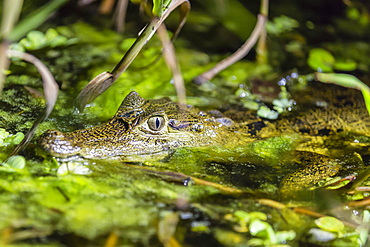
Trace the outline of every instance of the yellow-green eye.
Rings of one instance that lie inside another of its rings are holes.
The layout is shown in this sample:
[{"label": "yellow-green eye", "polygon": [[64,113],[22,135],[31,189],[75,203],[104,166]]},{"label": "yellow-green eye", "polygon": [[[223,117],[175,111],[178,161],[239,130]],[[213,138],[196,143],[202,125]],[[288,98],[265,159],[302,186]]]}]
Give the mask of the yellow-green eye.
[{"label": "yellow-green eye", "polygon": [[165,119],[161,116],[156,116],[149,118],[147,122],[148,125],[150,129],[154,131],[158,131],[162,129],[164,127],[165,123]]}]

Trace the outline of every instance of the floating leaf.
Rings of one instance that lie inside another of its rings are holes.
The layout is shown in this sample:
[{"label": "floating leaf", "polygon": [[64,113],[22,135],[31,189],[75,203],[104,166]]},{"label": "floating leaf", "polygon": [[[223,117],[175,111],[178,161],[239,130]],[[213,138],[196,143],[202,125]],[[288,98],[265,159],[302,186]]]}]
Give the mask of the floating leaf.
[{"label": "floating leaf", "polygon": [[9,134],[10,133],[5,130],[6,129],[0,128],[0,147],[3,146],[7,145],[6,144],[4,141],[4,140]]},{"label": "floating leaf", "polygon": [[315,224],[322,229],[331,232],[341,233],[344,229],[344,224],[336,218],[328,216],[325,216],[315,220]]},{"label": "floating leaf", "polygon": [[296,236],[296,235],[295,231],[291,230],[287,231],[280,231],[276,232],[276,239],[277,243],[282,243],[287,241],[288,240],[293,240]]},{"label": "floating leaf", "polygon": [[58,175],[76,174],[79,175],[87,175],[93,172],[85,165],[83,163],[77,162],[69,162],[67,163],[62,163],[58,169],[57,171]]},{"label": "floating leaf", "polygon": [[3,146],[5,146],[13,144],[18,144],[23,140],[24,136],[25,135],[21,132],[19,132],[14,135],[10,135],[5,129],[1,128],[0,129],[0,147]]},{"label": "floating leaf", "polygon": [[238,219],[239,220],[245,222],[249,222],[251,218],[250,214],[244,211],[238,210],[239,211],[235,211],[234,214]]},{"label": "floating leaf", "polygon": [[276,243],[276,238],[275,233],[271,225],[268,223],[257,219],[257,220],[252,221],[250,225],[249,224],[250,233],[252,236],[256,236],[267,239],[271,243]]},{"label": "floating leaf", "polygon": [[262,220],[267,220],[267,215],[265,213],[259,212],[253,212],[249,213],[251,219],[253,220],[257,219]]},{"label": "floating leaf", "polygon": [[25,159],[23,156],[15,155],[17,156],[13,156],[9,158],[6,162],[7,165],[13,168],[19,169],[23,169],[24,168],[26,164],[26,160]]},{"label": "floating leaf", "polygon": [[279,114],[277,111],[272,110],[265,106],[262,106],[258,109],[257,114],[257,115],[263,118],[271,119],[272,120],[277,119],[277,118]]},{"label": "floating leaf", "polygon": [[299,22],[296,20],[286,16],[282,15],[283,16],[279,16],[272,19],[274,20],[268,22],[266,25],[266,29],[269,34],[278,35],[282,33],[291,31],[296,28],[299,27]]},{"label": "floating leaf", "polygon": [[310,50],[309,55],[307,62],[310,67],[316,71],[323,72],[332,72],[333,70],[333,66],[335,62],[335,59],[333,55],[328,51],[324,49],[320,48],[315,48]]}]

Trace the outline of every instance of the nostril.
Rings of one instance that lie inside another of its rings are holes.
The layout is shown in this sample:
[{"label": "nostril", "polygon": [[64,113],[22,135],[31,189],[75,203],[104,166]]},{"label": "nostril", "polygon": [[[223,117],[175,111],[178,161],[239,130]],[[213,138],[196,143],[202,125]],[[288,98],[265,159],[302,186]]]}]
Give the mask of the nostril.
[{"label": "nostril", "polygon": [[63,135],[63,133],[57,130],[50,130],[44,133],[48,134],[50,136],[59,136]]},{"label": "nostril", "polygon": [[40,138],[41,139],[57,139],[65,137],[63,136],[65,135],[61,132],[57,130],[49,130],[47,131],[43,134],[42,135]]},{"label": "nostril", "polygon": [[57,130],[49,130],[47,131],[41,135],[38,141],[39,145],[45,149],[50,149],[53,144],[60,140],[64,138],[64,134],[61,132]]}]

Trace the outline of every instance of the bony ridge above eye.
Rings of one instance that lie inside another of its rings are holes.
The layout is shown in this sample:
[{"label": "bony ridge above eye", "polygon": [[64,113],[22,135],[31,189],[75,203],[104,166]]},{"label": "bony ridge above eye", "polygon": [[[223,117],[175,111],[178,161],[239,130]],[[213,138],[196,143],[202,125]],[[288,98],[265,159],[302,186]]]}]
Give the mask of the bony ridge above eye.
[{"label": "bony ridge above eye", "polygon": [[162,129],[165,125],[165,120],[163,116],[151,116],[147,121],[148,127],[153,131],[158,131]]}]

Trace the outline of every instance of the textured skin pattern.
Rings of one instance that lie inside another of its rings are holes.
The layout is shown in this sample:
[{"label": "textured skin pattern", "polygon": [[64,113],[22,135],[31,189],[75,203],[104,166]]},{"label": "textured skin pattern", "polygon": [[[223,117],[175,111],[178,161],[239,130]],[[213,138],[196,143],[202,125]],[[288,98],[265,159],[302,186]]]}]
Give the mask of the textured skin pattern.
[{"label": "textured skin pattern", "polygon": [[[319,91],[314,94],[307,93],[300,97],[299,105],[309,105],[291,116],[286,116],[274,121],[263,120],[251,114],[234,111],[228,111],[223,114],[216,112],[211,116],[187,106],[181,106],[167,98],[152,100],[146,100],[142,98],[135,92],[131,92],[123,101],[117,112],[108,123],[69,133],[63,133],[56,130],[49,130],[38,140],[41,147],[55,157],[65,158],[76,155],[86,158],[118,158],[123,159],[128,156],[150,154],[171,150],[180,147],[190,147],[214,145],[220,145],[231,142],[238,143],[243,143],[284,134],[297,133],[301,135],[304,140],[298,148],[298,150],[327,154],[336,149],[339,142],[333,137],[341,133],[350,133],[355,135],[368,136],[370,127],[370,119],[362,102],[361,95],[354,90],[337,90],[331,94]],[[357,143],[354,142],[348,144],[357,147]],[[315,102],[310,105],[307,102]]]},{"label": "textured skin pattern", "polygon": [[235,148],[260,139],[288,134],[299,134],[302,140],[296,149],[297,155],[290,162],[294,164],[300,164],[300,168],[286,176],[281,183],[281,194],[289,197],[296,196],[298,191],[302,191],[323,179],[337,174],[343,165],[337,158],[344,155],[354,153],[369,154],[370,119],[360,94],[354,90],[341,90],[329,94],[325,91],[317,91],[313,93],[306,93],[297,99],[297,104],[303,106],[291,116],[283,116],[280,120],[270,121],[264,120],[251,113],[232,110],[222,113],[213,110],[208,114],[186,106],[181,106],[167,98],[152,100],[146,100],[140,97],[136,92],[132,92],[125,98],[116,114],[112,117],[108,123],[69,133],[63,133],[56,130],[49,130],[38,140],[41,147],[53,156],[65,159],[72,159],[79,157],[91,159],[114,158],[126,161],[143,161],[143,156],[154,158],[150,155],[165,154],[153,157],[156,159],[165,157],[169,151],[181,147],[190,147],[220,145],[226,144]]},{"label": "textured skin pattern", "polygon": [[123,101],[115,116],[107,123],[87,129],[79,130],[69,133],[63,133],[56,130],[50,130],[43,134],[39,142],[42,148],[54,156],[64,158],[77,155],[86,158],[103,158],[112,157],[121,158],[127,156],[157,153],[170,150],[175,148],[189,146],[200,146],[223,143],[221,136],[226,130],[221,123],[214,118],[203,116],[199,116],[196,111],[185,106],[181,106],[167,98],[152,100],[145,100],[139,96],[136,92],[131,92]]}]

